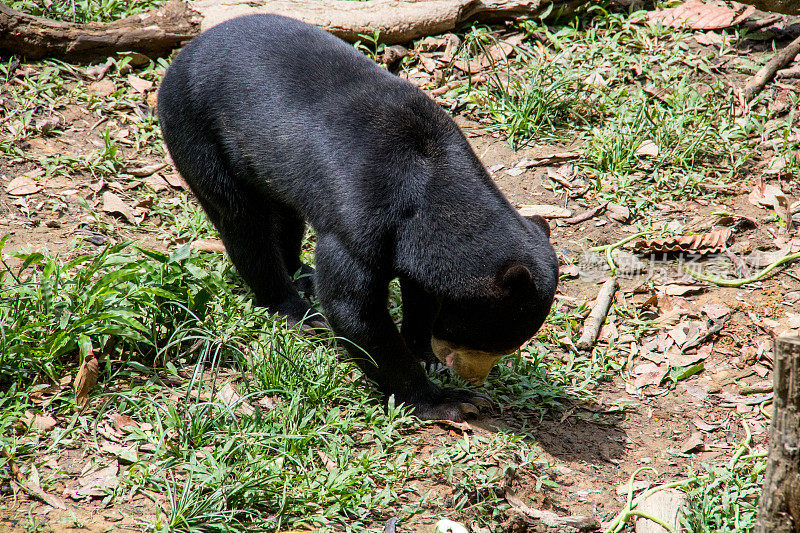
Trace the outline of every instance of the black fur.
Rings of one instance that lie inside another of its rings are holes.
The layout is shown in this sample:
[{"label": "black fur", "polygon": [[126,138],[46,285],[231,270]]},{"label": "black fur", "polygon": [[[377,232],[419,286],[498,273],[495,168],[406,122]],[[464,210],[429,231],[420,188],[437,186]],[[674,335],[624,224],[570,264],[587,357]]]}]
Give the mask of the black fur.
[{"label": "black fur", "polygon": [[[544,227],[520,217],[494,184],[452,118],[414,86],[384,70],[344,42],[319,29],[293,19],[268,15],[253,15],[230,20],[196,37],[180,52],[168,70],[159,91],[158,111],[164,137],[174,162],[218,230],[235,267],[253,291],[258,303],[296,323],[312,310],[293,285],[291,277],[300,268],[299,251],[306,220],[317,233],[315,289],[332,330],[365,350],[372,359],[351,345],[347,349],[382,392],[414,405],[420,417],[462,419],[464,402],[480,403],[469,391],[441,390],[429,381],[418,361],[431,358],[430,334],[468,348],[497,352],[512,352],[534,334],[550,309],[557,282],[557,262]],[[401,282],[404,323],[400,334],[387,312],[387,285],[396,276]]]}]

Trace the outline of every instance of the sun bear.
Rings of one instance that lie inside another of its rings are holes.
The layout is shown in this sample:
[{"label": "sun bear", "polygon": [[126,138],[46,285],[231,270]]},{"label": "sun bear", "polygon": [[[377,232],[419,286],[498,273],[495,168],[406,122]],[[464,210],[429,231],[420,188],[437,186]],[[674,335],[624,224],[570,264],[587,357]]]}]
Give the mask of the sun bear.
[{"label": "sun bear", "polygon": [[[495,185],[454,120],[418,88],[374,63],[342,40],[306,23],[276,15],[249,15],[217,25],[186,44],[169,67],[158,92],[158,116],[169,154],[221,237],[232,262],[255,296],[255,301],[294,325],[316,313],[292,281],[296,273],[303,272],[304,291],[314,289],[328,324],[345,342],[346,350],[383,394],[412,406],[419,418],[464,420],[486,405],[486,396],[467,390],[438,387],[429,380],[421,363],[436,357],[472,384],[481,384],[498,358],[517,349],[535,334],[549,312],[557,286],[558,266],[546,221],[523,219]],[[387,309],[388,284],[398,277],[402,300],[402,327],[397,329]],[[315,270],[299,261],[306,222],[316,231]]]}]

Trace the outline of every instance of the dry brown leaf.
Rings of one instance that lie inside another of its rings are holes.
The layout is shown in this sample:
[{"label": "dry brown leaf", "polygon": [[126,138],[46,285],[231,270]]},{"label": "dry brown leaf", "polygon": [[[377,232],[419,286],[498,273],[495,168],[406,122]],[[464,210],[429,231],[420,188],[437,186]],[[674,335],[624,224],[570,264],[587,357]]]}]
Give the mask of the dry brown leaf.
[{"label": "dry brown leaf", "polygon": [[43,188],[36,183],[30,176],[22,175],[12,180],[6,187],[6,191],[9,195],[18,196],[23,196],[33,194],[39,192]]},{"label": "dry brown leaf", "polygon": [[566,218],[571,216],[572,214],[571,210],[556,205],[538,204],[521,205],[518,209],[519,214],[524,217],[539,216],[546,218]]},{"label": "dry brown leaf", "polygon": [[[696,363],[704,359],[711,354],[699,351],[695,354],[682,353],[674,347],[666,352],[666,357],[671,367],[685,367]],[[686,339],[684,341],[677,344],[681,345],[685,343]]]},{"label": "dry brown leaf", "polygon": [[234,383],[230,382],[225,385],[219,392],[218,395],[225,405],[231,408],[235,408],[237,414],[248,416],[252,416],[255,412],[255,408],[247,400],[243,398],[237,387]]},{"label": "dry brown leaf", "polygon": [[148,164],[136,166],[130,166],[126,168],[126,172],[134,176],[139,177],[144,177],[149,176],[162,169],[166,167],[166,163],[160,163]]},{"label": "dry brown leaf", "polygon": [[450,38],[455,36],[446,35],[441,37],[429,36],[422,40],[420,44],[420,50],[424,52],[430,52],[444,50],[447,46],[450,40]]},{"label": "dry brown leaf", "polygon": [[419,54],[419,62],[423,69],[428,72],[432,73],[436,71],[439,67],[439,63],[429,54]]},{"label": "dry brown leaf", "polygon": [[133,75],[129,75],[127,79],[132,88],[136,91],[140,93],[144,93],[153,88],[153,82],[146,80]]},{"label": "dry brown leaf", "polygon": [[627,207],[616,204],[609,202],[606,206],[606,216],[610,219],[624,224],[628,222],[630,218],[630,211]]},{"label": "dry brown leaf", "polygon": [[154,174],[147,177],[143,180],[154,192],[158,192],[169,189],[169,185],[163,177],[159,174]]},{"label": "dry brown leaf", "polygon": [[702,286],[698,284],[672,283],[672,284],[663,285],[662,289],[665,294],[669,296],[682,296],[699,291],[703,290]]},{"label": "dry brown leaf", "polygon": [[99,374],[99,364],[97,358],[89,354],[79,370],[75,379],[75,397],[77,407],[83,407],[88,401],[88,394],[93,389],[97,382]]},{"label": "dry brown leaf", "polygon": [[152,196],[148,198],[140,199],[135,203],[133,207],[135,208],[137,214],[145,213],[149,213],[149,212],[153,205],[155,200]]},{"label": "dry brown leaf", "polygon": [[87,86],[86,90],[87,94],[105,97],[111,94],[116,90],[114,82],[111,78],[104,78],[100,80],[92,83]]},{"label": "dry brown leaf", "polygon": [[37,119],[35,122],[35,126],[36,130],[45,135],[61,124],[62,120],[58,115],[54,115],[49,117]]},{"label": "dry brown leaf", "polygon": [[78,479],[80,486],[70,495],[74,498],[79,499],[86,497],[101,497],[106,495],[108,491],[115,489],[118,485],[118,479],[119,465],[117,460],[115,460],[105,467],[90,473]]},{"label": "dry brown leaf", "polygon": [[680,381],[677,386],[677,389],[684,391],[691,396],[701,401],[705,402],[708,398],[709,394],[707,388],[707,387],[696,385],[692,382]]},{"label": "dry brown leaf", "polygon": [[147,65],[150,61],[149,57],[141,53],[133,51],[127,51],[123,52],[118,52],[117,55],[130,58],[129,64],[133,67],[139,67]]},{"label": "dry brown leaf", "polygon": [[724,42],[724,38],[720,34],[709,31],[710,32],[698,32],[694,34],[694,38],[699,44],[707,46],[719,46]]},{"label": "dry brown leaf", "polygon": [[686,26],[693,29],[703,30],[722,29],[736,25],[748,18],[756,9],[750,6],[734,9],[717,2],[704,2],[700,0],[689,0],[673,8],[656,10],[648,14],[647,18],[652,21],[659,20],[663,25],[676,28]]},{"label": "dry brown leaf", "polygon": [[769,207],[774,209],[778,205],[786,201],[786,197],[783,191],[778,187],[774,185],[762,183],[754,186],[754,187],[748,196],[748,200],[752,205]]},{"label": "dry brown leaf", "polygon": [[87,187],[96,193],[99,193],[101,189],[102,190],[105,185],[105,181],[101,178],[99,181],[88,184]]},{"label": "dry brown leaf", "polygon": [[484,63],[485,60],[480,62],[476,61],[471,61],[467,62],[463,61],[455,61],[452,63],[455,68],[469,74],[475,74],[482,71],[486,66]]},{"label": "dry brown leaf", "polygon": [[703,434],[699,432],[694,432],[681,444],[680,451],[684,454],[697,451],[702,451],[704,446],[704,441]]},{"label": "dry brown leaf", "polygon": [[701,254],[718,253],[725,249],[726,245],[732,233],[729,227],[724,229],[693,235],[683,235],[660,239],[646,239],[637,241],[632,248],[638,253],[653,253],[676,252]]},{"label": "dry brown leaf", "polygon": [[638,389],[641,389],[649,385],[658,386],[667,374],[670,368],[668,364],[664,363],[657,365],[650,363],[644,363],[634,368],[634,373],[637,374],[633,385]]},{"label": "dry brown leaf", "polygon": [[102,210],[107,213],[120,215],[127,221],[132,224],[136,224],[134,213],[132,208],[114,193],[108,191],[104,193],[102,198],[103,202]]},{"label": "dry brown leaf", "polygon": [[329,456],[322,451],[318,449],[318,455],[322,461],[327,471],[331,472],[337,468],[336,462],[332,461]]},{"label": "dry brown leaf", "polygon": [[256,403],[263,408],[267,410],[275,409],[279,405],[283,402],[277,397],[272,397],[266,396],[258,399]]},{"label": "dry brown leaf", "polygon": [[81,72],[86,77],[90,79],[99,80],[103,78],[114,63],[110,60],[106,62],[106,63],[89,67],[88,67]]},{"label": "dry brown leaf", "polygon": [[24,426],[31,430],[43,432],[50,431],[56,427],[58,421],[45,412],[38,414],[34,414],[30,412],[26,412],[25,416],[21,420]]},{"label": "dry brown leaf", "polygon": [[704,313],[710,318],[715,320],[727,315],[732,311],[727,305],[716,301],[708,301],[699,309]]},{"label": "dry brown leaf", "polygon": [[163,174],[164,179],[174,188],[179,188],[185,190],[189,190],[189,186],[181,176],[177,172]]},{"label": "dry brown leaf", "polygon": [[226,251],[223,243],[217,239],[199,239],[199,240],[192,242],[190,246],[192,250],[193,249],[206,252],[222,253]]},{"label": "dry brown leaf", "polygon": [[599,214],[603,213],[607,206],[607,202],[600,203],[601,204],[587,210],[572,217],[567,218],[563,219],[563,222],[569,224],[577,224],[583,222],[592,218]]},{"label": "dry brown leaf", "polygon": [[157,107],[158,92],[156,91],[151,91],[153,92],[148,92],[146,97],[146,101],[149,106],[154,109]]},{"label": "dry brown leaf", "polygon": [[568,152],[556,152],[548,154],[532,159],[526,161],[524,160],[515,165],[518,168],[528,168],[536,166],[549,165],[573,160],[578,158],[581,156],[581,152],[570,151]]},{"label": "dry brown leaf", "polygon": [[513,46],[507,42],[500,41],[490,46],[487,50],[488,55],[495,62],[504,62],[513,54],[515,50]]},{"label": "dry brown leaf", "polygon": [[608,86],[608,81],[604,78],[600,72],[594,71],[588,76],[584,79],[583,83],[586,85],[596,87],[604,87]]},{"label": "dry brown leaf", "polygon": [[698,416],[692,417],[692,422],[696,428],[702,431],[707,432],[713,431],[720,428],[720,425],[716,424],[708,424]]},{"label": "dry brown leaf", "polygon": [[135,428],[139,427],[136,421],[129,416],[116,413],[111,415],[112,422],[115,430],[120,433],[129,433]]},{"label": "dry brown leaf", "polygon": [[578,515],[560,516],[553,512],[548,510],[540,510],[529,507],[523,501],[510,486],[505,488],[505,497],[508,503],[513,506],[515,510],[529,517],[545,526],[548,531],[590,531],[598,529],[599,525],[592,516]]},{"label": "dry brown leaf", "polygon": [[21,470],[5,447],[0,448],[0,457],[5,458],[13,476],[18,479],[22,479]]}]

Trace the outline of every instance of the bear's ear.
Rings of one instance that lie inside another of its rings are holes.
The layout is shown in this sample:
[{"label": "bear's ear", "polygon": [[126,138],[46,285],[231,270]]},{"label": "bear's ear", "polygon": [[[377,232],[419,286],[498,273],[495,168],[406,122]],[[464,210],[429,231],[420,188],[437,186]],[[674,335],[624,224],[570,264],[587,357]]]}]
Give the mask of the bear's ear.
[{"label": "bear's ear", "polygon": [[503,288],[513,291],[523,289],[530,285],[532,282],[532,275],[528,268],[520,263],[514,263],[507,267],[500,277],[500,283]]},{"label": "bear's ear", "polygon": [[545,233],[549,240],[550,234],[550,228],[549,224],[545,218],[541,216],[537,215],[532,215],[530,216],[524,217],[529,221],[534,223],[542,229]]}]

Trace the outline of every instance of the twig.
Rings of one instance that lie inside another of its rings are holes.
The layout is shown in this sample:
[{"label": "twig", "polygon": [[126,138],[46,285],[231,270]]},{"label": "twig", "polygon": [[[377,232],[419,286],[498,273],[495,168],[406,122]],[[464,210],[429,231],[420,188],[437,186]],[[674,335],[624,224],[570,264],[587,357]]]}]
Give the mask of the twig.
[{"label": "twig", "polygon": [[745,101],[749,101],[759,93],[763,89],[767,82],[771,80],[777,71],[789,64],[800,52],[800,37],[796,37],[792,42],[770,59],[748,82],[743,90],[743,97]]},{"label": "twig", "polygon": [[740,287],[746,284],[758,281],[766,277],[771,271],[785,263],[791,262],[800,259],[800,252],[787,255],[771,264],[755,275],[748,278],[740,279],[728,279],[704,275],[693,271],[687,266],[684,267],[685,272],[695,279],[708,282],[719,286],[732,287]]},{"label": "twig", "polygon": [[581,350],[591,350],[596,341],[603,323],[610,309],[613,298],[618,286],[616,277],[612,277],[604,283],[595,301],[594,305],[590,314],[584,322],[584,327],[583,332],[576,344],[576,347]]},{"label": "twig", "polygon": [[563,219],[563,222],[567,224],[576,224],[588,220],[601,213],[606,209],[608,202],[605,202],[597,206],[572,217]]}]

